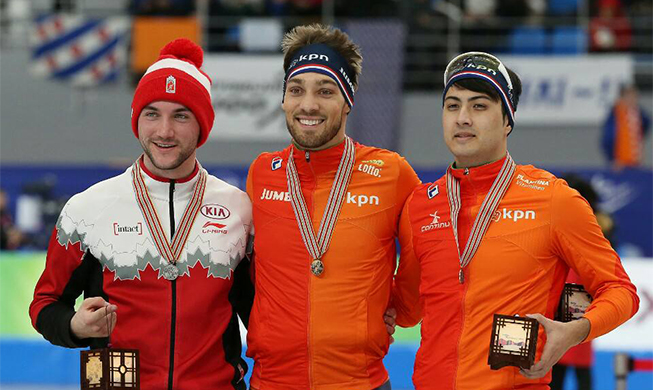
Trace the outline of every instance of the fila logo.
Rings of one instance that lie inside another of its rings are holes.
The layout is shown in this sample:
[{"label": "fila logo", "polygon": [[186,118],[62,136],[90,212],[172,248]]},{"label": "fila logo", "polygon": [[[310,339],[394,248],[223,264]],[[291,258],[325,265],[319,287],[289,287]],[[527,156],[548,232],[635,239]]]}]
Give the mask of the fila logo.
[{"label": "fila logo", "polygon": [[214,233],[227,234],[229,230],[223,229],[227,226],[222,224],[214,222],[207,221],[203,226],[202,229],[202,233],[206,234],[210,233]]},{"label": "fila logo", "polygon": [[440,222],[441,217],[437,215],[438,211],[436,210],[433,214],[429,214],[429,216],[433,217],[433,219],[430,224],[422,226],[421,228],[421,232],[426,232],[432,230],[446,228],[450,227],[451,225],[449,221],[445,222]]},{"label": "fila logo", "polygon": [[281,157],[276,157],[272,160],[271,165],[271,170],[274,171],[282,167],[282,161],[283,161]]},{"label": "fila logo", "polygon": [[502,219],[507,220],[512,220],[514,223],[521,219],[534,220],[536,219],[536,212],[532,210],[511,210],[504,208],[505,209],[495,211],[492,218],[493,222],[497,222]]},{"label": "fila logo", "polygon": [[359,169],[357,170],[363,172],[375,177],[381,177],[380,172],[381,174],[381,169],[372,165],[363,163],[359,165],[357,169]]},{"label": "fila logo", "polygon": [[119,235],[123,233],[134,233],[138,235],[142,235],[143,234],[142,223],[138,222],[136,225],[128,226],[121,225],[117,223],[113,223],[113,229],[114,235]]},{"label": "fila logo", "polygon": [[172,94],[176,93],[176,79],[174,76],[170,75],[166,78],[165,88],[165,92],[168,93],[172,93]]},{"label": "fila logo", "polygon": [[216,220],[223,220],[229,218],[231,212],[227,208],[221,205],[217,204],[207,204],[202,206],[200,211],[205,217]]},{"label": "fila logo", "polygon": [[439,194],[439,185],[432,185],[427,189],[427,193],[428,199],[432,199],[433,198],[437,195]]}]

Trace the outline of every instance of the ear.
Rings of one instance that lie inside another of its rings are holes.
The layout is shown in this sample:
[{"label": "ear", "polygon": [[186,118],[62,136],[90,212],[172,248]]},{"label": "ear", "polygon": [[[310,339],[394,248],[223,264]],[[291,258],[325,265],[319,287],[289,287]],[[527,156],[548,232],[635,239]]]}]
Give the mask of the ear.
[{"label": "ear", "polygon": [[505,132],[506,136],[509,136],[513,129],[513,127],[511,126],[507,116],[508,115],[504,116],[504,134]]}]

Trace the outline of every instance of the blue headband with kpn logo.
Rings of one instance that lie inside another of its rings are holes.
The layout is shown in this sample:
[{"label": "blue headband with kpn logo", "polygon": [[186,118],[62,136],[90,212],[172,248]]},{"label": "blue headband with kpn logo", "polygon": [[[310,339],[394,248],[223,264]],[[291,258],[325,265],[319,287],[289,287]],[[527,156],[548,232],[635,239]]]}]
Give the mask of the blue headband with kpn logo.
[{"label": "blue headband with kpn logo", "polygon": [[285,74],[283,86],[283,99],[285,99],[286,83],[293,77],[300,74],[310,72],[321,73],[333,79],[338,86],[350,108],[354,106],[354,86],[351,80],[353,73],[346,60],[335,50],[324,44],[312,44],[303,47],[295,53]]},{"label": "blue headband with kpn logo", "polygon": [[516,105],[514,99],[513,86],[508,71],[498,58],[488,53],[480,52],[468,52],[455,57],[448,65],[444,74],[444,82],[445,88],[443,94],[443,103],[448,90],[454,83],[463,79],[476,78],[487,82],[495,88],[501,97],[502,102],[508,113],[509,123],[514,130]]}]

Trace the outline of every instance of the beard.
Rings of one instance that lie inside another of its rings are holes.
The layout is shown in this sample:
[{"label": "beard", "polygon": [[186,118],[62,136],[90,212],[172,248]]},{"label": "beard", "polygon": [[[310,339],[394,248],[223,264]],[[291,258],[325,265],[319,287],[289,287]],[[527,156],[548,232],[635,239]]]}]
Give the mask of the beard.
[{"label": "beard", "polygon": [[191,147],[185,148],[181,148],[176,158],[170,162],[164,163],[163,161],[159,161],[155,155],[150,148],[151,142],[147,141],[141,141],[141,144],[145,154],[146,154],[153,165],[158,169],[163,171],[168,170],[174,170],[178,168],[187,160],[191,157],[195,148]]},{"label": "beard", "polygon": [[342,112],[339,118],[328,128],[325,120],[325,128],[322,132],[306,134],[294,127],[294,117],[290,121],[286,119],[287,128],[293,140],[296,144],[304,149],[317,149],[328,143],[330,141],[338,134],[341,128],[342,118]]}]

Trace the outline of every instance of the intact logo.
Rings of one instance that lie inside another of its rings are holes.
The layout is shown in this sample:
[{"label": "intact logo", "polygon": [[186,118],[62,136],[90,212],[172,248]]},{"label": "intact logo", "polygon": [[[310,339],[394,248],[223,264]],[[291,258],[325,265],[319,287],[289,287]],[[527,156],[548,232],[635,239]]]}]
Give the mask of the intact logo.
[{"label": "intact logo", "polygon": [[432,199],[433,198],[437,195],[439,194],[439,185],[432,185],[427,189],[427,193],[428,199]]},{"label": "intact logo", "polygon": [[281,157],[276,157],[272,160],[271,165],[271,170],[274,171],[280,169],[282,166],[282,161],[283,161]]},{"label": "intact logo", "polygon": [[362,163],[358,166],[357,170],[364,173],[368,174],[374,177],[381,177],[381,168],[379,168],[370,164]]},{"label": "intact logo", "polygon": [[426,232],[431,230],[435,230],[450,227],[451,225],[450,221],[444,222],[440,222],[441,217],[437,215],[439,214],[438,213],[437,209],[434,213],[428,215],[432,217],[434,217],[433,218],[430,224],[422,226],[421,228],[421,232]]},{"label": "intact logo", "polygon": [[215,222],[208,221],[203,225],[202,229],[202,233],[206,234],[211,233],[227,234],[229,230],[223,229],[227,226],[226,225]]},{"label": "intact logo", "polygon": [[176,93],[176,79],[174,76],[170,75],[166,78],[165,88],[165,92],[168,93],[172,93],[172,94]]},{"label": "intact logo", "polygon": [[201,214],[208,218],[216,220],[223,220],[229,218],[231,212],[227,208],[221,205],[217,204],[206,204],[201,207]]},{"label": "intact logo", "polygon": [[536,220],[536,212],[532,210],[511,210],[504,208],[505,209],[495,211],[492,218],[493,222],[498,222],[502,219],[506,220],[510,220],[516,222],[523,219],[530,220]]},{"label": "intact logo", "polygon": [[137,224],[133,225],[121,225],[117,223],[113,223],[113,229],[114,235],[127,234],[131,234],[142,235],[143,233],[142,223],[138,222]]},{"label": "intact logo", "polygon": [[377,159],[374,159],[370,160],[365,160],[361,162],[364,164],[371,164],[376,165],[380,167],[383,167],[385,163],[384,162],[383,160]]}]

